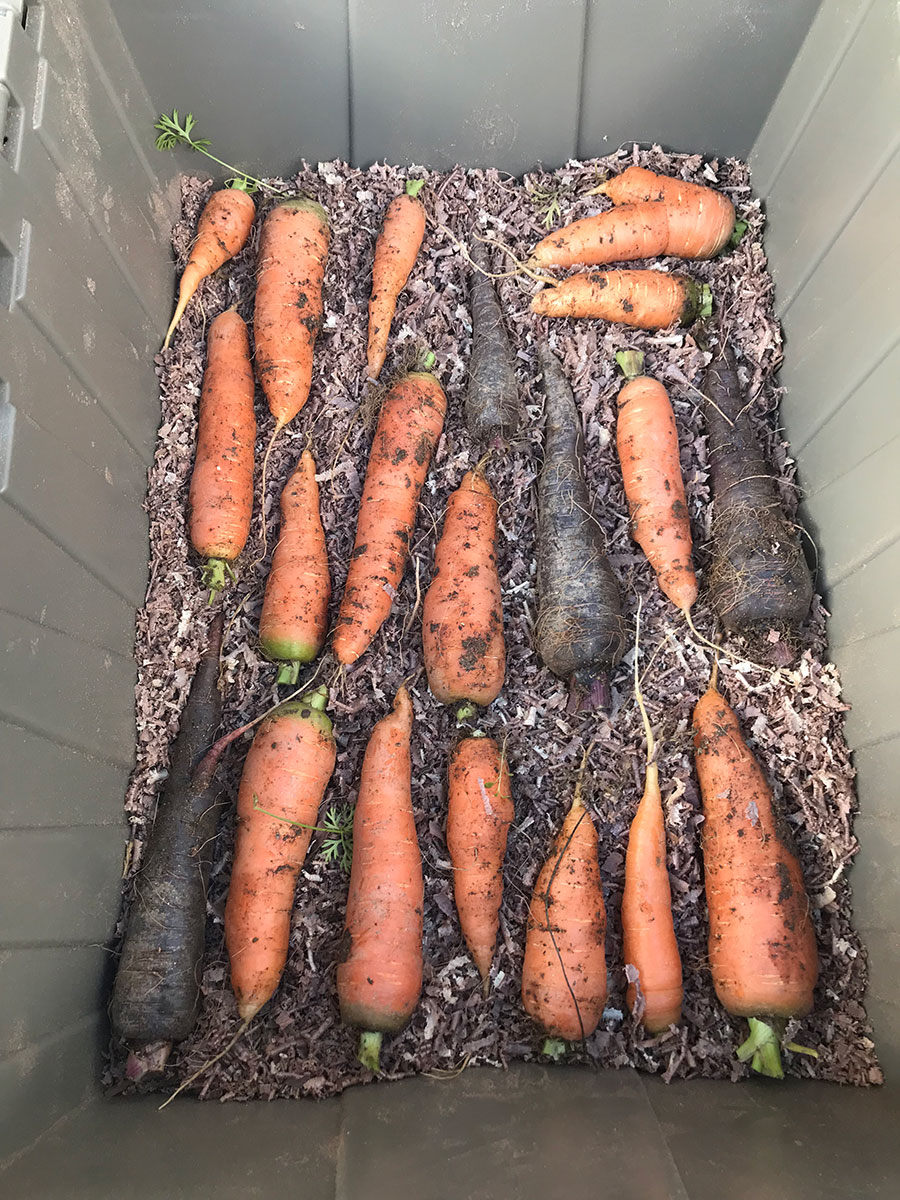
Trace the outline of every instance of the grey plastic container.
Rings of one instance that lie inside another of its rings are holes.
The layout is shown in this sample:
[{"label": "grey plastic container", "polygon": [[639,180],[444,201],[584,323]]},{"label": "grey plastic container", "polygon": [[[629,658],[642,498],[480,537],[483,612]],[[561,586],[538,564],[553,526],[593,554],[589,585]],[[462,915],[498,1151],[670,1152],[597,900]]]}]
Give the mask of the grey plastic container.
[{"label": "grey plastic container", "polygon": [[[349,1197],[414,1196],[419,1200],[555,1197],[894,1197],[900,1190],[898,1079],[900,1072],[900,800],[900,619],[900,409],[898,391],[900,144],[900,24],[893,0],[649,0],[628,6],[609,0],[271,0],[264,6],[224,0],[0,0],[0,647],[0,1193],[5,1197]],[[133,750],[133,618],[146,590],[147,524],[141,506],[159,413],[152,359],[170,312],[174,278],[168,238],[178,199],[173,173],[189,164],[153,151],[151,121],[172,105],[202,114],[204,131],[249,170],[286,173],[299,158],[491,164],[513,172],[604,152],[629,139],[710,153],[748,155],[769,216],[767,243],[787,342],[783,419],[794,450],[831,616],[831,645],[853,707],[847,726],[859,772],[861,850],[853,872],[856,920],[871,950],[869,1008],[889,1084],[868,1092],[811,1084],[664,1084],[635,1074],[531,1068],[353,1089],[336,1101],[217,1106],[185,1101],[158,1115],[154,1100],[101,1100],[97,1084],[124,839],[121,803]]]}]

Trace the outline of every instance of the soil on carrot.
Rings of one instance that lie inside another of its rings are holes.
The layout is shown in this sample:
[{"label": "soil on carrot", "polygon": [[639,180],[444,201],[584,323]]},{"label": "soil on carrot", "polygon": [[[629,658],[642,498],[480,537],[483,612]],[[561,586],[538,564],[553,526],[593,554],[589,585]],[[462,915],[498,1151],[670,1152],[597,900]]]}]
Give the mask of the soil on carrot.
[{"label": "soil on carrot", "polygon": [[[337,683],[330,653],[305,671],[299,683],[328,681],[339,757],[324,807],[353,804],[368,733],[405,679],[414,703],[413,796],[426,879],[423,997],[407,1030],[383,1041],[382,1066],[389,1077],[539,1059],[543,1039],[521,1009],[520,983],[527,905],[535,880],[569,805],[582,752],[593,740],[585,797],[597,824],[608,915],[609,1000],[599,1029],[586,1043],[570,1046],[564,1060],[608,1067],[634,1066],[670,1079],[697,1076],[739,1080],[750,1071],[734,1057],[746,1025],[727,1016],[715,1000],[706,954],[707,927],[699,839],[702,817],[691,752],[690,715],[709,678],[710,655],[661,592],[643,555],[631,539],[614,438],[618,349],[641,349],[647,371],[668,386],[677,418],[701,591],[693,612],[698,631],[712,639],[716,624],[702,588],[711,520],[701,379],[707,357],[689,331],[642,332],[597,321],[547,321],[528,312],[535,281],[524,277],[496,281],[514,344],[527,421],[509,453],[494,453],[486,469],[499,506],[499,554],[508,656],[507,683],[499,699],[469,724],[506,742],[517,816],[508,843],[500,934],[490,994],[486,999],[458,928],[445,835],[448,754],[460,734],[453,712],[430,697],[422,666],[421,605],[448,496],[481,454],[465,430],[464,401],[470,347],[469,266],[458,245],[477,233],[505,242],[521,261],[546,231],[540,196],[558,195],[560,224],[609,207],[606,198],[585,194],[607,173],[635,163],[723,188],[749,227],[737,248],[686,269],[713,289],[716,319],[740,352],[742,376],[764,446],[782,469],[784,506],[794,514],[797,498],[789,452],[778,429],[776,372],[783,353],[763,244],[764,217],[741,162],[629,149],[609,157],[515,179],[491,170],[353,169],[340,162],[305,167],[291,183],[327,207],[333,229],[310,400],[273,449],[267,480],[268,557],[260,562],[259,470],[274,423],[257,388],[259,429],[253,533],[222,602],[226,611],[224,729],[237,728],[289,693],[257,649],[257,629],[266,574],[277,535],[279,492],[307,444],[316,456],[333,583],[332,622],[343,590],[369,447],[374,390],[366,381],[366,320],[372,256],[384,209],[410,176],[423,177],[428,222],[422,253],[398,304],[384,377],[428,347],[448,397],[448,419],[423,492],[408,566],[390,616],[367,653]],[[542,401],[533,342],[537,331],[546,332],[572,383],[585,426],[586,472],[631,627],[641,597],[643,690],[659,748],[676,931],[684,963],[684,1019],[678,1029],[653,1038],[636,1026],[626,1005],[619,916],[627,832],[642,791],[645,745],[631,686],[632,651],[614,674],[610,715],[570,711],[568,687],[540,665],[534,651],[535,481],[540,462]],[[790,1038],[819,1052],[818,1059],[785,1052],[788,1074],[862,1085],[882,1082],[864,1009],[866,953],[852,925],[848,871],[857,848],[852,826],[856,805],[838,675],[827,659],[825,612],[818,597],[801,636],[801,656],[780,672],[722,657],[719,681],[783,804],[803,865],[819,947],[820,974],[814,1015],[789,1026]],[[162,419],[147,503],[151,526],[150,586],[137,622],[137,764],[125,802],[133,833],[123,923],[168,754],[211,613],[186,533],[185,514],[208,321],[231,304],[251,322],[259,219],[246,249],[198,291],[166,353],[158,357]],[[335,988],[348,877],[322,854],[323,834],[316,834],[297,889],[289,958],[279,991],[233,1048],[191,1087],[197,1095],[224,1100],[328,1095],[373,1077],[356,1062],[357,1034],[341,1026]],[[229,805],[220,829],[211,879],[200,1018],[191,1037],[175,1048],[158,1089],[170,1090],[223,1048],[240,1024],[230,987],[222,921],[230,871],[234,799],[249,736],[228,749],[221,769]],[[188,179],[173,243],[182,267],[210,184]],[[121,1087],[124,1053],[114,1045],[106,1082]],[[494,271],[508,271],[513,262],[494,249]],[[724,646],[741,660],[742,646],[731,638]]]}]

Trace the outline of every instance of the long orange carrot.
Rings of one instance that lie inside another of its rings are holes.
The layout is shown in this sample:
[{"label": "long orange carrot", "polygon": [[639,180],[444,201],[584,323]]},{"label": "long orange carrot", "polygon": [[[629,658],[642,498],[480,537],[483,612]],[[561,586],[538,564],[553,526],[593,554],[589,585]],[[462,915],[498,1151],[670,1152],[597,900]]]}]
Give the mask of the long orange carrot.
[{"label": "long orange carrot", "polygon": [[664,387],[656,380],[640,374],[644,355],[635,351],[625,351],[616,356],[629,381],[620,391],[617,402],[618,411],[616,432],[618,452],[635,541],[641,546],[656,574],[662,591],[683,611],[688,612],[697,597],[698,587],[691,558],[692,546],[690,524],[680,463],[677,430],[671,403]]},{"label": "long orange carrot", "polygon": [[454,873],[454,897],[462,931],[487,993],[490,981],[490,970],[496,944],[503,887],[503,866],[509,829],[515,815],[506,758],[493,739],[483,736],[473,736],[460,740],[450,757],[447,842]]},{"label": "long orange carrot", "polygon": [[254,386],[247,326],[236,312],[230,309],[216,317],[209,326],[207,363],[201,390],[196,457],[189,492],[189,521],[191,542],[196,552],[205,558],[204,584],[214,594],[225,586],[226,574],[243,549],[249,533],[253,496],[253,462],[256,427],[254,408]]},{"label": "long orange carrot", "polygon": [[674,247],[664,252],[682,257],[702,259],[712,257],[722,249],[732,235],[735,225],[735,212],[731,201],[721,193],[709,187],[688,182],[678,178],[660,175],[641,167],[631,166],[596,189],[593,194],[605,193],[618,205],[655,201],[663,202],[666,208],[670,245]]},{"label": "long orange carrot", "polygon": [[383,402],[370,453],[357,524],[355,545],[352,553],[333,644],[339,663],[354,663],[368,646],[388,615],[407,562],[419,495],[443,427],[447,401],[438,379],[429,373],[413,372],[396,382]]},{"label": "long orange carrot", "polygon": [[260,238],[254,324],[257,375],[276,423],[276,433],[294,418],[307,401],[312,381],[313,349],[323,318],[322,287],[330,234],[327,214],[320,205],[309,199],[295,198],[278,202],[265,218]]},{"label": "long orange carrot", "polygon": [[359,1061],[377,1072],[382,1034],[398,1032],[407,1023],[420,997],[423,974],[422,938],[424,890],[421,859],[411,801],[410,737],[414,712],[405,686],[397,691],[392,712],[376,723],[365,752],[353,828],[353,855],[346,915],[346,951],[337,969],[337,988],[343,1022],[361,1029]]},{"label": "long orange carrot", "polygon": [[664,328],[676,322],[687,325],[699,316],[709,315],[711,304],[709,289],[686,276],[647,270],[620,270],[608,272],[593,272],[574,275],[555,286],[541,290],[532,298],[531,309],[534,313],[554,317],[593,317],[646,329]]},{"label": "long orange carrot", "polygon": [[763,771],[743,739],[737,716],[712,682],[694,709],[693,728],[696,763],[703,804],[702,844],[709,920],[709,956],[716,995],[729,1014],[749,1018],[750,1036],[737,1053],[760,1073],[782,1077],[779,1046],[785,1020],[810,1013],[818,971],[817,948],[801,868],[794,850],[790,832]]},{"label": "long orange carrot", "polygon": [[680,1020],[683,995],[682,967],[674,929],[669,878],[667,870],[665,824],[660,787],[656,748],[640,685],[638,662],[640,630],[640,607],[639,603],[634,663],[634,688],[647,740],[645,788],[630,829],[625,866],[625,882],[622,903],[623,952],[627,978],[627,1004],[650,1033],[658,1033]]},{"label": "long orange carrot", "polygon": [[216,191],[211,195],[200,216],[196,237],[179,284],[179,296],[174,315],[166,333],[162,349],[168,348],[174,330],[200,283],[241,250],[247,242],[256,212],[254,200],[244,191],[234,186]]},{"label": "long orange carrot", "polygon": [[435,551],[435,575],[423,601],[423,652],[430,690],[444,704],[467,702],[461,717],[472,715],[471,705],[489,705],[499,694],[504,682],[506,662],[501,594],[496,552],[496,523],[497,505],[485,476],[478,469],[466,473],[458,489],[449,497],[443,530]]},{"label": "long orange carrot", "polygon": [[527,1014],[550,1036],[571,1041],[584,1040],[594,1032],[602,1016],[607,994],[607,975],[605,957],[606,918],[598,860],[598,837],[593,821],[582,800],[582,779],[579,775],[571,808],[539,875],[529,908],[522,978],[522,1000]]},{"label": "long orange carrot", "polygon": [[327,617],[331,586],[325,536],[319,510],[319,494],[314,457],[306,449],[281,495],[282,524],[266,586],[259,628],[260,647],[268,658],[283,663],[276,680],[280,684],[296,684],[300,665],[312,660],[322,648],[327,632]]},{"label": "long orange carrot", "polygon": [[287,959],[295,887],[308,847],[321,802],[335,765],[336,751],[331,722],[324,711],[328,691],[323,686],[297,700],[280,706],[260,724],[244,765],[238,796],[234,860],[225,914],[225,938],[231,966],[231,981],[241,1018],[248,1022],[275,993]]},{"label": "long orange carrot", "polygon": [[369,379],[377,380],[385,361],[390,329],[398,298],[406,283],[417,258],[424,235],[426,220],[424,207],[417,196],[426,181],[420,179],[407,181],[405,193],[394,198],[386,211],[381,232],[376,244],[369,309],[367,361]]},{"label": "long orange carrot", "polygon": [[666,206],[658,202],[626,205],[572,222],[539,241],[535,247],[532,257],[534,263],[541,266],[569,267],[575,265],[600,265],[678,253],[676,249],[669,249],[669,230]]}]

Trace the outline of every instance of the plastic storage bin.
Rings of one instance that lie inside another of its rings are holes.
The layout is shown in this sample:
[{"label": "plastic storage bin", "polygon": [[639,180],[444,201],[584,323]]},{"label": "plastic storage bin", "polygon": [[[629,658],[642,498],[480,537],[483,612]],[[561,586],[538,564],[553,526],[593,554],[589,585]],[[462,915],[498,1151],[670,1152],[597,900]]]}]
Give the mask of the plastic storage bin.
[{"label": "plastic storage bin", "polygon": [[[900,1057],[900,811],[900,637],[896,586],[900,570],[897,225],[900,202],[899,12],[890,0],[693,0],[535,0],[521,5],[495,0],[273,0],[262,6],[203,0],[0,0],[0,646],[0,1194],[9,1197],[367,1197],[413,1195],[422,1200],[560,1196],[857,1198],[896,1195],[900,1170],[897,1134]],[[819,1084],[665,1084],[627,1072],[529,1068],[350,1090],[335,1101],[218,1106],[184,1101],[158,1115],[154,1099],[102,1100],[96,1089],[111,965],[106,945],[117,913],[123,844],[121,801],[133,748],[133,619],[146,587],[146,519],[141,506],[159,412],[152,360],[170,312],[174,284],[169,235],[177,204],[176,170],[203,164],[154,152],[151,122],[173,105],[202,114],[203,132],[248,170],[287,173],[298,158],[494,165],[513,172],[604,152],[624,141],[658,141],[677,149],[748,156],[769,216],[767,246],[787,341],[782,413],[805,491],[804,517],[820,548],[820,582],[832,611],[831,646],[853,708],[846,727],[859,771],[861,851],[853,871],[856,919],[871,952],[868,1006],[888,1084],[861,1092]]]}]

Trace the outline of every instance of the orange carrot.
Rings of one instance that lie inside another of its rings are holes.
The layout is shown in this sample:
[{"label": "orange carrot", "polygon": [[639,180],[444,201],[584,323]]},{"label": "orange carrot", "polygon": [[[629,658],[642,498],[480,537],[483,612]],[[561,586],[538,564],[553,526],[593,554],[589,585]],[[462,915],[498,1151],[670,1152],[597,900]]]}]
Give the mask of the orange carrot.
[{"label": "orange carrot", "polygon": [[709,921],[709,956],[716,996],[730,1014],[749,1018],[751,1035],[737,1053],[760,1073],[782,1077],[779,1049],[784,1020],[809,1014],[818,972],[817,949],[801,868],[794,850],[790,830],[763,771],[743,739],[737,716],[716,688],[715,676],[693,711],[693,736],[703,807],[702,843]]},{"label": "orange carrot", "polygon": [[213,192],[206,204],[199,219],[196,238],[179,284],[179,296],[174,315],[166,333],[162,349],[168,348],[174,330],[200,283],[240,251],[247,242],[256,212],[254,200],[244,191],[234,186]]},{"label": "orange carrot", "polygon": [[423,639],[424,661],[431,692],[444,704],[466,702],[459,719],[473,715],[472,705],[489,705],[501,691],[505,675],[505,651],[501,594],[496,555],[496,523],[497,505],[485,476],[478,469],[466,473],[458,489],[449,497],[443,530],[435,551],[435,575],[423,601]]},{"label": "orange carrot", "polygon": [[477,735],[460,740],[451,755],[449,769],[449,793],[447,823],[447,844],[454,872],[454,897],[463,935],[484,984],[484,995],[488,994],[491,967],[496,943],[503,886],[503,866],[509,829],[515,815],[506,760],[495,740]]},{"label": "orange carrot", "polygon": [[641,375],[643,355],[636,351],[618,352],[616,358],[629,381],[620,391],[617,402],[617,446],[635,541],[641,546],[656,574],[661,590],[683,611],[688,612],[699,593],[691,558],[692,546],[690,525],[680,464],[677,429],[671,403],[665,389],[657,380]]},{"label": "orange carrot", "polygon": [[359,1060],[373,1071],[378,1071],[382,1033],[394,1033],[405,1027],[419,1000],[423,975],[422,943],[424,890],[421,859],[411,801],[410,737],[413,720],[412,705],[405,687],[399,687],[392,711],[377,723],[366,747],[353,826],[353,855],[346,914],[346,950],[337,970],[337,985],[342,1021],[361,1030]]},{"label": "orange carrot", "polygon": [[582,777],[578,779],[572,805],[538,878],[529,908],[522,978],[522,998],[526,1012],[549,1036],[570,1041],[584,1040],[594,1032],[602,1015],[607,995],[607,977],[604,946],[606,922],[598,859],[598,838],[594,823],[582,800]]},{"label": "orange carrot", "polygon": [[532,298],[531,309],[534,313],[554,317],[593,317],[646,329],[664,328],[677,322],[687,326],[698,316],[707,316],[711,310],[711,300],[708,286],[698,284],[687,276],[648,270],[620,270],[609,272],[593,272],[573,275],[558,285],[541,290]]},{"label": "orange carrot", "polygon": [[534,263],[541,266],[569,267],[575,265],[599,265],[653,257],[664,254],[678,254],[677,250],[668,248],[670,242],[666,206],[658,202],[626,205],[572,222],[544,238],[536,245],[532,257]]},{"label": "orange carrot", "polygon": [[226,571],[234,576],[230,566],[240,555],[249,534],[253,495],[253,462],[256,427],[254,408],[254,385],[247,326],[236,312],[230,309],[216,317],[209,326],[207,364],[202,383],[199,411],[197,451],[189,492],[190,540],[197,553],[207,559],[204,569],[204,585],[211,589],[211,598],[226,585]]},{"label": "orange carrot", "polygon": [[640,606],[639,602],[634,663],[634,688],[647,740],[645,788],[630,829],[625,866],[625,881],[622,904],[623,950],[627,981],[627,1004],[650,1033],[659,1033],[680,1020],[683,995],[682,968],[674,930],[670,886],[666,861],[666,837],[656,748],[640,685],[638,666],[638,650],[640,631]]},{"label": "orange carrot", "polygon": [[429,373],[413,372],[396,382],[383,402],[370,453],[357,524],[357,531],[334,637],[334,651],[340,664],[354,663],[367,648],[388,615],[407,562],[419,495],[442,430],[446,409],[446,398],[438,380]]},{"label": "orange carrot", "polygon": [[596,189],[592,194],[603,193],[609,196],[616,205],[632,204],[651,201],[664,202],[667,212],[669,248],[661,253],[676,254],[680,257],[702,259],[712,257],[722,249],[735,231],[735,212],[731,201],[721,193],[709,187],[658,174],[641,167],[631,166]]},{"label": "orange carrot", "polygon": [[369,379],[377,380],[385,361],[389,334],[398,298],[406,283],[417,258],[424,235],[426,219],[424,207],[418,196],[425,180],[408,180],[405,193],[393,199],[389,205],[384,218],[382,229],[376,244],[369,309],[367,361]]},{"label": "orange carrot", "polygon": [[234,861],[225,912],[225,938],[231,966],[231,981],[241,1019],[248,1022],[275,993],[287,959],[294,894],[321,802],[335,765],[336,751],[331,722],[324,711],[328,690],[321,687],[301,698],[278,707],[260,724],[246,760],[238,793]]},{"label": "orange carrot", "polygon": [[312,381],[313,349],[323,318],[322,287],[330,234],[327,214],[320,205],[309,199],[295,198],[278,202],[266,217],[261,231],[254,322],[257,375],[276,423],[276,433],[294,418],[307,401]]},{"label": "orange carrot", "polygon": [[321,650],[327,631],[327,615],[331,589],[326,543],[319,510],[319,497],[315,460],[307,449],[281,495],[282,524],[266,587],[259,627],[260,648],[268,658],[283,663],[276,680],[280,684],[296,684],[300,664],[311,661]]}]

